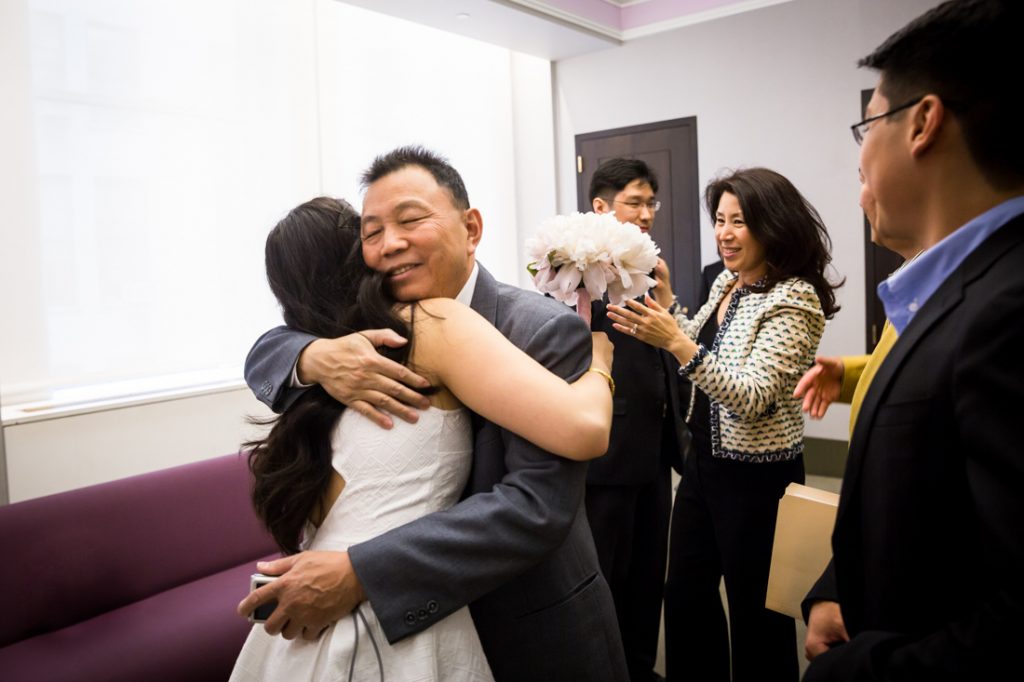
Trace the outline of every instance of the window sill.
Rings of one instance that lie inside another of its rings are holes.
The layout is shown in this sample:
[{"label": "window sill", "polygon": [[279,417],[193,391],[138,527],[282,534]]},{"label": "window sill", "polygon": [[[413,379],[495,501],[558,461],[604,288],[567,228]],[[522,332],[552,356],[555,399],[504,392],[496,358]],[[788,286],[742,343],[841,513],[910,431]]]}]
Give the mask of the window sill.
[{"label": "window sill", "polygon": [[243,379],[231,379],[200,384],[155,390],[145,390],[123,395],[100,398],[59,399],[10,405],[0,408],[0,424],[4,427],[63,418],[71,416],[115,410],[136,406],[186,399],[199,396],[228,392],[247,388]]}]

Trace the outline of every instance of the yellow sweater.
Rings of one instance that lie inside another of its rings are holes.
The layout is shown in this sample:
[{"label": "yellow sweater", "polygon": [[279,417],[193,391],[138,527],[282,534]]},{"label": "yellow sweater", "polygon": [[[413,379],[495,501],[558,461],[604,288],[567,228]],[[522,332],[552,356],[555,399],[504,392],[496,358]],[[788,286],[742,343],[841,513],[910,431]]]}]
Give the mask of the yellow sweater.
[{"label": "yellow sweater", "polygon": [[839,401],[851,403],[851,409],[849,427],[851,438],[861,405],[872,380],[878,369],[897,340],[897,334],[891,323],[886,319],[881,336],[874,350],[870,355],[848,356],[843,356],[844,373]]}]

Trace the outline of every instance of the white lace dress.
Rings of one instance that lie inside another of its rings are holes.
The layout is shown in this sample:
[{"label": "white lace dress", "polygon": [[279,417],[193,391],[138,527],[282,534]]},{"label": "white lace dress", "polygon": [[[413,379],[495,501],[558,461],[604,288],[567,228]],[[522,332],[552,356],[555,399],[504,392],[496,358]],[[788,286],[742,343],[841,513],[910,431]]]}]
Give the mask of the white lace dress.
[{"label": "white lace dress", "polygon": [[[345,481],[345,487],[318,530],[307,535],[306,548],[316,550],[342,550],[415,519],[456,504],[467,480],[471,466],[472,438],[469,412],[431,408],[424,412],[415,426],[396,419],[393,429],[383,430],[353,410],[345,410],[333,435],[333,466]],[[317,641],[289,640],[266,634],[261,623],[254,626],[237,660],[231,680],[333,680],[376,681],[382,678],[388,682],[439,681],[472,681],[493,679],[468,609],[464,607],[424,631],[390,646],[369,603],[364,601],[357,612],[330,627]]]}]

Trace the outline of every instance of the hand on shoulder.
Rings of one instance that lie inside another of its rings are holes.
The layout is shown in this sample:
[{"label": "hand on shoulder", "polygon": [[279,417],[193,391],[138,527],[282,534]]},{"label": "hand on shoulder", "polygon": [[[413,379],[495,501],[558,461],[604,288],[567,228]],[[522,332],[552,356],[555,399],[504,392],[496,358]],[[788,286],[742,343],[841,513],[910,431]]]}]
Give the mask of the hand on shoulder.
[{"label": "hand on shoulder", "polygon": [[413,424],[418,418],[417,409],[426,409],[430,402],[413,388],[429,387],[429,382],[408,368],[381,355],[376,349],[381,346],[398,347],[406,343],[406,339],[389,329],[375,329],[331,339],[317,339],[304,349],[298,360],[298,379],[304,383],[318,383],[336,400],[363,414],[385,429],[393,425],[389,413]]}]

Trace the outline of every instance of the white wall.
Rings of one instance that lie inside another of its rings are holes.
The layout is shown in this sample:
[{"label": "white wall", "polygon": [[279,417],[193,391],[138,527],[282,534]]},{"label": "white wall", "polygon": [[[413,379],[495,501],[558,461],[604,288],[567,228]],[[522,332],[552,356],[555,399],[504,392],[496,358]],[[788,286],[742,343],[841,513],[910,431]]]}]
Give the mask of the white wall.
[{"label": "white wall", "polygon": [[[837,293],[843,310],[828,325],[818,353],[829,355],[863,353],[865,303],[863,224],[858,202],[858,151],[848,127],[860,119],[860,91],[875,86],[875,74],[856,68],[856,62],[908,21],[939,2],[933,0],[796,0],[632,41],[622,47],[557,62],[555,72],[560,211],[574,210],[575,202],[574,136],[594,131],[690,116],[697,116],[700,188],[725,168],[762,165],[784,173],[820,211],[833,239],[834,266],[847,282]],[[824,421],[807,423],[808,436],[846,439],[850,411],[844,406],[834,406]],[[702,212],[701,262],[708,263],[716,258],[710,223]]]},{"label": "white wall", "polygon": [[533,235],[540,222],[558,213],[556,188],[554,110],[552,83],[552,63],[520,54],[514,54],[512,62],[513,127],[516,142],[515,157],[515,190],[513,200],[517,207],[517,229],[514,241],[509,244],[503,256],[515,270],[519,278],[503,280],[533,290],[532,280],[525,266],[525,240]]},{"label": "white wall", "polygon": [[[545,60],[330,0],[318,2],[319,79],[332,86],[323,88],[320,99],[323,185],[325,193],[347,197],[357,208],[362,204],[358,178],[373,157],[400,145],[422,144],[447,156],[463,177],[472,204],[484,215],[484,234],[477,257],[501,281],[516,283],[520,278],[514,254],[521,249],[520,226],[531,224],[539,211],[554,212],[555,202],[550,94],[550,63]],[[520,172],[523,167],[533,168],[532,174]]]},{"label": "white wall", "polygon": [[243,442],[262,434],[262,427],[247,425],[246,416],[261,418],[269,417],[271,412],[255,399],[248,389],[236,389],[196,396],[11,425],[4,428],[10,503],[239,451]]}]

